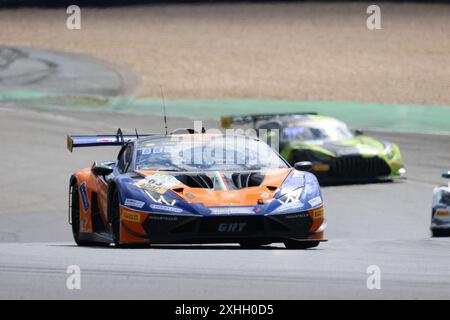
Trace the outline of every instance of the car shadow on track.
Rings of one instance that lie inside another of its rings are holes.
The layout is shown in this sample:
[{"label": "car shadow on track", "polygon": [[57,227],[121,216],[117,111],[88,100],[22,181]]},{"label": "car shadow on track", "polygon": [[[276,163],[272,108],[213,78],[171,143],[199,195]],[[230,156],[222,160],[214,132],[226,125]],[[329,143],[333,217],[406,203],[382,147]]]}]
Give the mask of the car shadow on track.
[{"label": "car shadow on track", "polygon": [[[210,245],[155,245],[137,246],[123,247],[117,248],[113,245],[107,246],[95,246],[83,247],[81,248],[90,250],[94,249],[115,250],[147,250],[151,249],[160,250],[214,250],[245,250],[249,251],[258,250],[285,250],[289,251],[296,250],[306,251],[317,250],[321,250],[323,249],[318,247],[306,249],[288,249],[283,246],[266,245],[254,248],[244,248],[237,245],[219,245],[212,244]],[[77,244],[50,244],[49,246],[61,247],[74,248],[78,248]]]}]

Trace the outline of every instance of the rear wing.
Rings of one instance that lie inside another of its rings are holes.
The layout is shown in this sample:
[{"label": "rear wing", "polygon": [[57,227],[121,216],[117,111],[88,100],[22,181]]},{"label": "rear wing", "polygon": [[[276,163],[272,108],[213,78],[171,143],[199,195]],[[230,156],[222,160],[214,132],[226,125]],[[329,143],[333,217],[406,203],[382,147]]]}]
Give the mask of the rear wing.
[{"label": "rear wing", "polygon": [[317,115],[317,112],[296,112],[292,113],[277,113],[261,114],[241,115],[237,115],[221,116],[221,124],[222,128],[230,128],[232,124],[241,125],[251,123],[255,126],[256,122],[260,121],[269,120],[278,117],[284,116],[307,115]]},{"label": "rear wing", "polygon": [[85,147],[111,146],[119,146],[123,145],[128,142],[135,140],[141,137],[151,136],[151,134],[141,135],[136,134],[132,135],[123,135],[121,129],[119,128],[116,135],[87,135],[67,136],[67,149],[72,153],[74,148]]}]

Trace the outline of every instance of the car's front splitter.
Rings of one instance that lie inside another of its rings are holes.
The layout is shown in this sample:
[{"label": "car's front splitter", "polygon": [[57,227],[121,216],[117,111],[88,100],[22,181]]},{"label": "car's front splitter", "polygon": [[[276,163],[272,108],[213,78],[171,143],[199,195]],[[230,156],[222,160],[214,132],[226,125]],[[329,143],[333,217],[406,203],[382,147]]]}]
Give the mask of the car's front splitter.
[{"label": "car's front splitter", "polygon": [[313,217],[307,211],[287,214],[261,215],[228,215],[206,216],[193,216],[166,214],[150,214],[144,221],[142,225],[148,239],[150,243],[219,243],[242,242],[249,240],[260,242],[282,242],[286,240],[304,240],[325,241],[323,238],[324,220],[321,224],[317,232],[310,232],[313,222]]}]

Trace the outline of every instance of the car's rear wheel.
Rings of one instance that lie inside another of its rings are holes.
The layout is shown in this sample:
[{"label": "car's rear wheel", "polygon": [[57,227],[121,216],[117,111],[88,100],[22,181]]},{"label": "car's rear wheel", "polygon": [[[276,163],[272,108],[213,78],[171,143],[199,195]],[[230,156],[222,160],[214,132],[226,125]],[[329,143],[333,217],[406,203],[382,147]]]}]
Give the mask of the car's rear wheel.
[{"label": "car's rear wheel", "polygon": [[72,231],[74,240],[78,246],[94,246],[105,245],[103,244],[91,241],[81,240],[80,237],[80,203],[79,196],[78,185],[79,184],[75,183],[71,185],[70,196],[71,194],[71,219]]},{"label": "car's rear wheel", "polygon": [[289,249],[306,249],[316,247],[319,245],[320,241],[297,241],[292,240],[284,242],[286,248]]}]

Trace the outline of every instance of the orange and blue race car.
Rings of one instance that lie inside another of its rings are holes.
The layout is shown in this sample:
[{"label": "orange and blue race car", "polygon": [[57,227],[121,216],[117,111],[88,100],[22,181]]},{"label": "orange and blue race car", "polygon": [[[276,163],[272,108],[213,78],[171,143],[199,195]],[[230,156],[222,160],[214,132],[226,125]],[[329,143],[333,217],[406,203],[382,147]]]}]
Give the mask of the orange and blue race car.
[{"label": "orange and blue race car", "polygon": [[282,157],[257,138],[249,136],[200,133],[190,130],[164,135],[123,135],[119,128],[117,135],[94,136],[68,136],[68,148],[106,146],[122,146],[115,161],[96,163],[74,173],[70,179],[69,221],[71,225],[75,242],[80,246],[109,245],[113,243],[118,247],[138,246],[156,244],[209,243],[238,243],[243,247],[250,248],[278,242],[284,243],[287,248],[305,248],[316,247],[321,241],[325,241],[323,233],[326,226],[323,211],[323,200],[318,182],[313,174],[293,169]]}]

